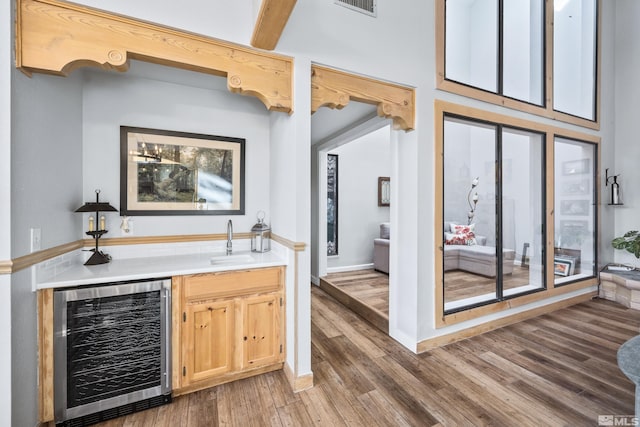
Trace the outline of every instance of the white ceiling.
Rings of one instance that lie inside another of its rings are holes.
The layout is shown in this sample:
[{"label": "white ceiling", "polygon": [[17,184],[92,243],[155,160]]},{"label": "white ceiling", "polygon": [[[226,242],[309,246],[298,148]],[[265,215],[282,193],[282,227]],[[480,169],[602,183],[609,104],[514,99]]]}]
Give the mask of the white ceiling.
[{"label": "white ceiling", "polygon": [[314,145],[318,143],[324,142],[332,137],[339,135],[350,129],[354,126],[376,116],[376,106],[354,101],[350,101],[343,109],[339,110],[326,107],[322,107],[311,116],[311,144]]}]

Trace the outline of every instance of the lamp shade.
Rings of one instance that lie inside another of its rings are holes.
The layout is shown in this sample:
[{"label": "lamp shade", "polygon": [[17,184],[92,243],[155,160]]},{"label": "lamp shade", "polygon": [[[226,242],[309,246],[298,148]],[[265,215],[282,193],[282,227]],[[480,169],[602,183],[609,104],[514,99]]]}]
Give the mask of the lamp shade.
[{"label": "lamp shade", "polygon": [[99,199],[99,195],[100,191],[96,189],[96,202],[88,202],[76,210],[74,212],[100,212],[117,211],[117,209],[112,206],[108,203],[100,202]]},{"label": "lamp shade", "polygon": [[102,212],[111,211],[117,211],[117,209],[112,206],[108,203],[100,202],[101,203],[95,202],[89,202],[74,211],[77,212],[94,212],[98,211]]}]

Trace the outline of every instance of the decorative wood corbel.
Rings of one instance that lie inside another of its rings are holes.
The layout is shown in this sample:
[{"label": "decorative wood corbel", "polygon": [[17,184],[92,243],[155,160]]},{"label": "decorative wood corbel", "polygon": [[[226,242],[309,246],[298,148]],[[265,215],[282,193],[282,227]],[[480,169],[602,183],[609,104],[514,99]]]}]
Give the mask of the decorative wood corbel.
[{"label": "decorative wood corbel", "polygon": [[377,112],[379,116],[393,119],[393,128],[407,131],[415,129],[415,89],[385,82],[316,65],[312,65],[312,75],[311,79],[312,91],[312,104],[311,109],[313,113],[323,106],[335,109],[341,109],[348,104],[350,99],[370,104],[377,105]]},{"label": "decorative wood corbel", "polygon": [[133,59],[226,77],[229,90],[233,92],[258,97],[270,111],[292,112],[292,58],[261,51],[247,47],[154,24],[57,0],[18,0],[18,14],[16,28],[16,66],[27,72],[38,72],[65,75],[78,68],[88,66],[124,71],[128,70],[128,60]]}]

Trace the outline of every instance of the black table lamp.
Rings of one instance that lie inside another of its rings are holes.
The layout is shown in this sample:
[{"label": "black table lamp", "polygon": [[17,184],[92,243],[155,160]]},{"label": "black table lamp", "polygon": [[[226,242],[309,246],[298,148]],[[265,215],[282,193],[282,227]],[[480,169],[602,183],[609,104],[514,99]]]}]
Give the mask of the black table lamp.
[{"label": "black table lamp", "polygon": [[100,216],[99,212],[118,211],[108,203],[100,202],[99,197],[100,190],[96,190],[96,202],[88,202],[76,210],[75,212],[95,212],[96,217],[90,216],[89,219],[88,230],[85,234],[92,236],[95,240],[95,248],[90,250],[94,252],[84,265],[94,265],[107,263],[112,259],[109,255],[104,253],[99,250],[99,238],[109,231],[105,229],[106,225],[106,219],[104,215]]}]

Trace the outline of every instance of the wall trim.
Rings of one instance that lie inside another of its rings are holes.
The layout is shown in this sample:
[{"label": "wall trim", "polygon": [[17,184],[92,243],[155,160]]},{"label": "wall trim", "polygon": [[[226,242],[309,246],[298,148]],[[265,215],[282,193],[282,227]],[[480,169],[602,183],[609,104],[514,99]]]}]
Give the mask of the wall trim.
[{"label": "wall trim", "polygon": [[78,241],[67,243],[47,249],[39,251],[13,259],[13,261],[9,261],[12,265],[11,270],[7,273],[13,273],[30,267],[47,260],[64,254],[83,247],[82,240],[78,240]]},{"label": "wall trim", "polygon": [[299,376],[295,376],[292,370],[286,362],[283,369],[286,377],[288,381],[291,386],[294,393],[296,393],[312,388],[314,385],[314,379],[313,373],[311,373]]},{"label": "wall trim", "polygon": [[417,353],[422,353],[430,350],[439,347],[479,335],[502,327],[545,314],[564,308],[590,300],[597,295],[597,291],[591,291],[586,293],[559,301],[546,305],[521,312],[510,315],[455,332],[431,338],[418,342],[417,349]]},{"label": "wall trim", "polygon": [[12,271],[13,262],[10,260],[6,260],[8,261],[0,261],[0,274],[10,274]]},{"label": "wall trim", "polygon": [[375,266],[374,265],[373,263],[366,263],[368,264],[353,265],[349,266],[335,267],[327,268],[327,273],[335,273],[344,272],[355,271],[371,269]]},{"label": "wall trim", "polygon": [[[83,239],[71,242],[9,260],[0,261],[0,274],[10,274],[25,269],[52,258],[63,255],[78,249],[93,247],[95,243],[93,239]],[[177,235],[159,236],[148,236],[132,237],[112,238],[100,239],[101,246],[134,245],[168,243],[166,244],[202,241],[207,241],[226,240],[226,234],[222,233],[218,234]],[[277,242],[290,249],[297,252],[304,251],[306,247],[306,243],[302,242],[294,242],[272,233],[272,239]],[[250,239],[251,233],[234,233],[234,239]]]}]

